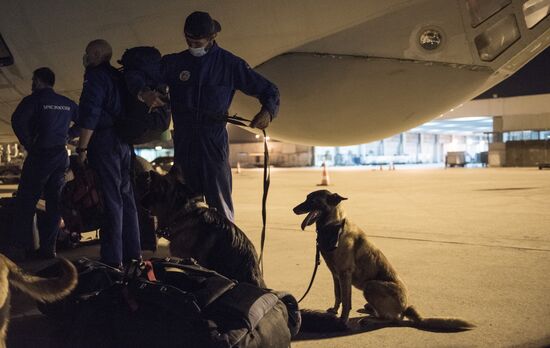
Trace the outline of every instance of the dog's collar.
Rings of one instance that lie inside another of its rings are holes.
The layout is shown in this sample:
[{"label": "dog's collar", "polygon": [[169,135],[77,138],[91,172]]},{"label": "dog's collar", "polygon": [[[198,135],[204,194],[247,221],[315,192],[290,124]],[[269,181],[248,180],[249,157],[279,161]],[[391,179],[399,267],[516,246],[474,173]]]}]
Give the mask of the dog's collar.
[{"label": "dog's collar", "polygon": [[333,251],[338,248],[339,238],[343,230],[345,222],[345,218],[341,223],[325,225],[317,229],[317,244],[320,250],[325,252],[329,252]]},{"label": "dog's collar", "polygon": [[184,205],[183,210],[185,212],[191,212],[198,209],[205,208],[209,208],[209,206],[206,202],[205,196],[204,195],[202,196],[195,197],[193,198],[188,200],[186,204]]},{"label": "dog's collar", "polygon": [[173,228],[177,225],[176,223],[182,220],[184,220],[190,215],[198,212],[203,213],[211,209],[216,209],[214,208],[210,208],[206,202],[204,196],[200,196],[192,199],[189,199],[182,209],[177,212],[171,222],[167,226],[158,228],[155,232],[158,236],[169,240],[173,233]]}]

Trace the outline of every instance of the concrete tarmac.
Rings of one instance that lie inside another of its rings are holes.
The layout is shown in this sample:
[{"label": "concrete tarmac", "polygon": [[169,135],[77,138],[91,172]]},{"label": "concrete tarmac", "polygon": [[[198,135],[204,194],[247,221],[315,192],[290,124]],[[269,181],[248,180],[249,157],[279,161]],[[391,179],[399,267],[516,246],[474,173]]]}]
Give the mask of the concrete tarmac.
[{"label": "concrete tarmac", "polygon": [[[300,334],[293,342],[292,347],[541,347],[550,346],[550,219],[550,170],[539,170],[534,168],[418,169],[399,170],[383,171],[360,168],[346,169],[329,169],[331,185],[326,188],[350,199],[343,203],[349,218],[363,228],[372,242],[382,250],[407,285],[410,301],[424,317],[458,317],[475,323],[477,327],[471,331],[456,333],[437,333],[406,327],[366,327],[359,330],[338,335],[322,334],[312,335]],[[294,215],[291,209],[300,202],[312,191],[325,188],[316,186],[321,180],[321,169],[273,169],[268,206],[268,226],[265,253],[265,280],[270,288],[289,291],[299,298],[307,287],[313,270],[315,243],[314,225],[302,232],[300,226],[303,216]],[[261,224],[262,171],[253,169],[234,175],[234,197],[237,223],[253,241],[259,252]],[[39,317],[30,300],[19,295],[14,298],[13,317],[9,338],[10,347],[34,346],[24,323],[26,319]],[[326,265],[322,263],[310,293],[300,306],[305,308],[325,310],[333,304],[332,279]],[[354,312],[365,303],[360,291],[354,288],[352,296],[352,322],[365,315]],[[79,248],[62,253],[66,257],[85,255],[98,256],[97,246]],[[37,269],[40,265],[33,262],[22,265],[29,270]],[[157,254],[164,255],[168,252],[164,245]]]}]

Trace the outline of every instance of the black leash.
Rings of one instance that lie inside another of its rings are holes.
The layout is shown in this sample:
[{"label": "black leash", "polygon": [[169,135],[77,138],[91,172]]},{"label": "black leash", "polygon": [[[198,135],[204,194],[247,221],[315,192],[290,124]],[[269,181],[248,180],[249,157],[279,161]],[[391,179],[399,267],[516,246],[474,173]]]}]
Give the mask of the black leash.
[{"label": "black leash", "polygon": [[313,284],[317,271],[318,267],[320,264],[320,250],[318,245],[316,244],[315,264],[311,279],[307,289],[303,295],[298,301],[299,304],[306,296],[309,292]]},{"label": "black leash", "polygon": [[[264,157],[263,186],[262,209],[262,222],[263,222],[261,238],[261,246],[259,260],[262,274],[264,273],[263,262],[263,255],[265,243],[266,231],[267,210],[266,207],[267,200],[270,183],[269,153],[267,142],[267,135],[265,130],[262,130],[264,137]],[[303,295],[298,301],[299,304],[304,299],[311,289],[320,263],[320,250],[318,244],[316,244],[315,260],[315,264],[311,279],[307,289]],[[250,120],[234,115],[227,115],[227,122],[233,124],[245,127],[250,127]]]},{"label": "black leash", "polygon": [[[316,246],[315,265],[311,280],[307,289],[303,296],[302,296],[298,302],[299,303],[304,299],[310,290],[313,284],[320,261],[320,248],[323,248],[324,251],[331,251],[337,248],[340,235],[341,235],[346,220],[344,218],[341,223],[336,225],[333,224],[325,226],[321,229],[316,230],[318,234],[317,239]],[[324,238],[320,236],[327,236],[328,234],[329,238]],[[337,239],[330,238],[330,235],[331,235]],[[337,231],[334,227],[338,227]],[[323,232],[320,235],[319,232]]]},{"label": "black leash", "polygon": [[[266,208],[268,194],[270,183],[269,151],[267,141],[267,134],[265,130],[262,130],[264,137],[264,154],[263,177],[263,185],[262,208],[262,224],[261,243],[259,261],[261,269],[262,274],[264,273],[263,260],[263,255],[265,243],[266,233],[267,211],[267,206]],[[246,127],[250,127],[251,120],[246,119],[235,115],[227,115],[227,122],[233,124]],[[248,124],[244,123],[248,121]]]}]

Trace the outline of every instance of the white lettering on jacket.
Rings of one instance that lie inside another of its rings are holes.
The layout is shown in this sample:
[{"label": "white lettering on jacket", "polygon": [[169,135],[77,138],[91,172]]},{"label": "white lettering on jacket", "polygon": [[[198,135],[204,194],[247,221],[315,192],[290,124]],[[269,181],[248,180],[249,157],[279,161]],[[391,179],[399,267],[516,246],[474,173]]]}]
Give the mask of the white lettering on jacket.
[{"label": "white lettering on jacket", "polygon": [[70,106],[60,105],[43,105],[43,109],[46,110],[56,110],[71,111],[71,107]]}]

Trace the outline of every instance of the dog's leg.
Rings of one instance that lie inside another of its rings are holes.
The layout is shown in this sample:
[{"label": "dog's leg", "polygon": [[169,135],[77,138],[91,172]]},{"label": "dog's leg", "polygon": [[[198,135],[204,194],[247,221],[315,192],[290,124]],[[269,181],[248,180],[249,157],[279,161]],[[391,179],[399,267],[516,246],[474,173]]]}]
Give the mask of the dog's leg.
[{"label": "dog's leg", "polygon": [[375,316],[381,319],[392,320],[397,320],[401,319],[403,311],[405,310],[407,301],[406,291],[402,284],[385,281],[368,281],[365,285],[363,292],[365,298],[370,305],[375,311]]},{"label": "dog's leg", "polygon": [[342,302],[342,309],[341,318],[346,324],[349,317],[349,313],[351,309],[351,293],[352,283],[351,285],[352,276],[350,271],[345,271],[340,274],[339,279],[341,296]]},{"label": "dog's leg", "polygon": [[363,314],[371,315],[372,316],[378,316],[374,307],[368,303],[366,303],[363,308],[358,309],[357,312]]},{"label": "dog's leg", "polygon": [[337,314],[341,303],[341,294],[340,283],[337,277],[333,274],[333,278],[334,292],[335,299],[334,306],[328,309],[326,311],[335,315]]}]

